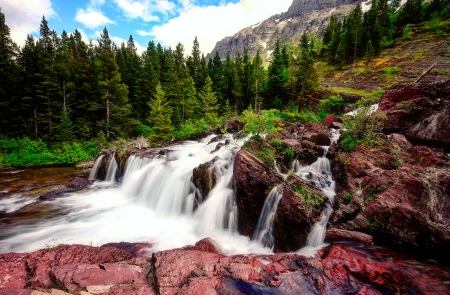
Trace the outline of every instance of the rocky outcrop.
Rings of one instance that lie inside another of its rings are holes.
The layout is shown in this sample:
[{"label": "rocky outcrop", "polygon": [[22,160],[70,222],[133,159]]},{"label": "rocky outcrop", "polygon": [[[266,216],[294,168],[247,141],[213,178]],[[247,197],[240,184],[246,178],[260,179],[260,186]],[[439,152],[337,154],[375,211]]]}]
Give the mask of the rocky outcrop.
[{"label": "rocky outcrop", "polygon": [[373,243],[373,237],[367,234],[355,231],[350,231],[335,229],[329,229],[331,230],[327,230],[326,235],[325,241],[327,242],[344,241],[354,241],[361,242],[367,245],[372,245]]},{"label": "rocky outcrop", "polygon": [[387,134],[394,133],[401,133],[405,134],[409,141],[415,144],[444,148],[450,151],[450,80],[440,82],[426,83],[399,84],[388,89],[383,95],[380,102],[378,113],[384,113],[387,117],[383,122],[383,132]]},{"label": "rocky outcrop", "polygon": [[[252,236],[255,230],[265,200],[271,189],[283,181],[282,177],[275,172],[272,167],[268,165],[247,150],[243,149],[236,154],[234,166],[234,186],[236,197],[236,201],[238,208],[238,227],[241,234],[248,236]],[[257,144],[253,141],[255,145]]]},{"label": "rocky outcrop", "polygon": [[450,163],[448,155],[437,149],[412,145],[404,135],[392,134],[389,141],[382,142],[376,149],[363,146],[359,146],[356,150],[350,153],[340,153],[336,156],[333,169],[337,179],[337,193],[335,211],[330,221],[334,228],[363,232],[373,235],[375,243],[392,245],[400,247],[404,250],[413,250],[417,253],[426,253],[427,257],[443,258],[450,244],[450,179],[449,175]]},{"label": "rocky outcrop", "polygon": [[48,191],[39,197],[42,201],[43,200],[55,198],[64,195],[62,194],[78,191],[88,187],[90,184],[89,180],[82,178],[78,177],[73,180],[72,180],[70,184],[66,185],[59,185],[52,188]]},{"label": "rocky outcrop", "polygon": [[319,1],[307,0],[295,0],[287,12],[274,15],[268,19],[249,27],[243,29],[232,36],[226,37],[217,43],[215,47],[206,58],[212,58],[217,51],[223,61],[229,52],[232,59],[236,57],[239,51],[243,55],[244,50],[248,50],[249,56],[255,56],[258,49],[260,49],[264,60],[270,59],[275,44],[278,39],[283,43],[298,44],[301,36],[305,31],[311,33],[322,33],[326,27],[332,14],[336,14],[341,19],[349,13],[355,6],[358,0],[323,0]]},{"label": "rocky outcrop", "polygon": [[217,176],[212,169],[215,162],[221,158],[216,156],[213,160],[200,165],[197,168],[193,169],[193,182],[200,191],[203,198],[207,198],[206,197],[215,185],[217,181]]},{"label": "rocky outcrop", "polygon": [[[0,295],[63,295],[78,294],[82,295],[101,294],[200,294],[325,294],[449,294],[450,288],[445,282],[449,275],[448,269],[429,264],[421,264],[379,247],[364,248],[359,243],[354,246],[342,244],[334,244],[323,249],[314,256],[309,258],[296,254],[254,255],[223,255],[211,239],[205,239],[198,242],[193,246],[153,253],[150,258],[137,258],[125,251],[110,247],[68,246],[22,254],[12,253],[0,255]],[[51,290],[28,284],[36,275],[36,264],[50,274]]]}]

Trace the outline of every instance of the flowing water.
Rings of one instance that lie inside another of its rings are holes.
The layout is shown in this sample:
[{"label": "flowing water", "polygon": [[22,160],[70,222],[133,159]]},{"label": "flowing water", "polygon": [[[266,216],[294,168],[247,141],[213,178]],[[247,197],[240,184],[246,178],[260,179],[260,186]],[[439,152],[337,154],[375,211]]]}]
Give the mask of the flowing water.
[{"label": "flowing water", "polygon": [[257,241],[263,245],[268,248],[273,249],[275,240],[273,234],[273,225],[277,209],[280,201],[282,197],[282,190],[281,185],[272,189],[267,198],[264,205],[254,234],[253,239]]},{"label": "flowing water", "polygon": [[[0,225],[0,252],[25,252],[37,250],[52,244],[66,243],[70,244],[77,243],[95,245],[101,245],[105,243],[122,241],[133,242],[148,242],[152,244],[155,251],[177,248],[192,244],[205,237],[211,237],[220,244],[225,254],[238,253],[270,253],[270,249],[247,237],[240,236],[237,231],[237,211],[232,184],[234,154],[240,149],[238,145],[223,147],[216,153],[211,154],[217,143],[207,145],[212,136],[198,142],[187,142],[181,145],[173,146],[166,155],[159,155],[153,159],[141,158],[133,156],[128,159],[124,176],[120,185],[114,182],[117,166],[113,156],[108,165],[107,181],[94,184],[89,191],[71,194],[51,201],[40,201],[26,207],[27,212],[34,212],[51,208],[52,214],[32,215],[29,220],[15,221],[8,225]],[[211,173],[216,173],[217,183],[203,202],[196,198],[196,189],[192,182],[192,171],[201,164],[210,161],[216,156],[220,157],[211,168]],[[194,205],[196,201],[200,202],[194,213]],[[95,178],[94,170],[89,177]]]}]

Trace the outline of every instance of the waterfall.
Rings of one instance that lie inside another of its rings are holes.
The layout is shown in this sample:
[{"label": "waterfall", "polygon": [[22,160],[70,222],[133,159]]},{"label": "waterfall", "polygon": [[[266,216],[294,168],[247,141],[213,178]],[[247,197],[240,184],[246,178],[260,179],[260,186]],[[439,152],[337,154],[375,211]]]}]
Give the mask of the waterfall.
[{"label": "waterfall", "polygon": [[272,230],[273,230],[273,225],[277,209],[280,201],[282,197],[282,190],[281,185],[273,188],[266,199],[259,219],[257,225],[255,232],[252,238],[257,241],[266,247],[272,249],[275,241]]},{"label": "waterfall", "polygon": [[105,181],[110,182],[115,182],[116,180],[116,175],[118,167],[118,166],[117,162],[115,158],[115,154],[112,154],[112,155],[109,160],[107,166],[107,174],[105,178]]},{"label": "waterfall", "polygon": [[[319,221],[314,224],[308,236],[306,246],[300,249],[298,253],[308,256],[314,255],[317,249],[322,247],[324,245],[324,241],[326,234],[326,228],[329,218],[333,211],[332,207],[335,197],[335,182],[332,177],[331,165],[325,154],[325,155],[319,158],[313,163],[312,165],[302,167],[296,159],[292,165],[292,167],[294,172],[303,179],[311,183],[322,191],[329,201],[328,205],[321,214]],[[330,138],[332,142],[337,142],[340,135],[339,131],[332,129]],[[329,146],[324,146],[325,152],[328,151]]]},{"label": "waterfall", "polygon": [[93,167],[91,171],[88,179],[91,180],[96,180],[97,172],[98,174],[98,169],[104,156],[103,154],[96,159]]}]

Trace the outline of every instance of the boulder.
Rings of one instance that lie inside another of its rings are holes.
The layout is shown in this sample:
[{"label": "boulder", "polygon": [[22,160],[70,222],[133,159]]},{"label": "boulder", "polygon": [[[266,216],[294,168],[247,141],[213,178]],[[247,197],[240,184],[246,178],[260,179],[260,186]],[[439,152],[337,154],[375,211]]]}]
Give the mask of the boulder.
[{"label": "boulder", "polygon": [[233,184],[235,191],[236,201],[238,208],[238,224],[239,232],[244,235],[252,236],[255,230],[265,200],[271,189],[283,181],[282,177],[274,171],[273,167],[270,167],[247,150],[241,149],[236,155],[234,165]]},{"label": "boulder", "polygon": [[337,191],[335,210],[330,219],[331,228],[362,232],[373,236],[375,243],[397,247],[401,247],[403,251],[409,251],[419,253],[426,253],[427,257],[432,257],[443,260],[450,245],[450,191],[447,181],[450,164],[449,157],[443,151],[422,146],[412,146],[402,135],[392,135],[390,141],[386,141],[376,149],[360,146],[356,150],[349,154],[338,153],[334,160],[333,170],[337,178]]},{"label": "boulder", "polygon": [[[275,239],[275,245],[274,250],[278,252],[284,252],[295,251],[305,245],[309,234],[313,225],[318,221],[322,212],[325,208],[327,199],[320,190],[311,187],[301,178],[294,174],[289,176],[286,182],[283,186],[283,195],[277,209],[273,227],[273,231]],[[303,195],[307,194],[317,196],[321,201],[316,204],[307,202]],[[303,189],[301,193],[295,191],[302,187]]]},{"label": "boulder", "polygon": [[241,131],[244,128],[245,124],[243,122],[236,118],[231,118],[224,123],[224,127],[227,132],[229,133],[233,133]]},{"label": "boulder", "polygon": [[363,243],[367,245],[372,245],[373,243],[373,237],[367,234],[355,231],[350,231],[335,229],[329,229],[331,230],[327,230],[326,235],[325,241],[328,242],[339,241],[343,241],[347,240],[352,241],[357,241]]},{"label": "boulder", "polygon": [[193,169],[193,182],[200,191],[202,195],[206,198],[209,193],[215,185],[217,181],[217,176],[212,169],[216,161],[220,160],[220,157],[216,156],[213,160],[200,165],[196,168]]},{"label": "boulder", "polygon": [[332,123],[341,123],[343,122],[341,118],[333,114],[331,114],[327,116],[322,124],[327,127],[331,128],[332,127]]},{"label": "boulder", "polygon": [[382,124],[383,132],[387,134],[394,133],[403,133],[414,144],[418,144],[435,147],[450,149],[450,80],[440,82],[426,83],[399,84],[391,87],[383,95],[380,102],[378,113],[384,113],[386,117]]},{"label": "boulder", "polygon": [[63,194],[73,192],[84,189],[90,185],[90,182],[86,179],[78,177],[77,177],[73,180],[72,180],[70,184],[66,185],[60,185],[52,187],[49,191],[40,196],[40,199],[43,200],[50,199],[62,196]]}]

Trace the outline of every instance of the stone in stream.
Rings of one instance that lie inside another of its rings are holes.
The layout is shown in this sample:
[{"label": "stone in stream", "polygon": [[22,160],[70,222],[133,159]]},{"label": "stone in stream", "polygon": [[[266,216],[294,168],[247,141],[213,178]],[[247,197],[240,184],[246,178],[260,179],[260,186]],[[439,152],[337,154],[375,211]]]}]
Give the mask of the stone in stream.
[{"label": "stone in stream", "polygon": [[45,200],[55,198],[67,193],[73,192],[84,189],[90,185],[90,181],[86,179],[78,177],[77,177],[73,180],[72,180],[70,184],[66,185],[59,185],[52,188],[48,191],[42,195],[40,197],[41,200]]}]

